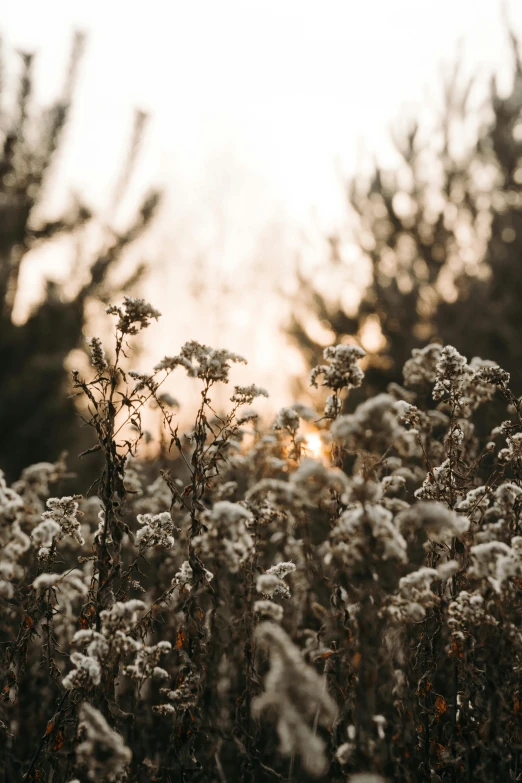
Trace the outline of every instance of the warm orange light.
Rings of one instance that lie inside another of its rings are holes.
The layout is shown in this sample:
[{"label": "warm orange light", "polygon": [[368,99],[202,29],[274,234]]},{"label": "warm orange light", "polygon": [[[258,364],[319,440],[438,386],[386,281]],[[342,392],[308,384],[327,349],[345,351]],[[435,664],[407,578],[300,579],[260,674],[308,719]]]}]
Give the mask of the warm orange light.
[{"label": "warm orange light", "polygon": [[320,437],[318,433],[308,433],[305,437],[304,448],[306,455],[311,457],[315,459],[319,459],[323,454],[323,444]]},{"label": "warm orange light", "polygon": [[377,353],[385,347],[386,341],[381,329],[378,317],[374,315],[370,315],[365,321],[360,332],[360,340],[363,347],[368,353]]}]

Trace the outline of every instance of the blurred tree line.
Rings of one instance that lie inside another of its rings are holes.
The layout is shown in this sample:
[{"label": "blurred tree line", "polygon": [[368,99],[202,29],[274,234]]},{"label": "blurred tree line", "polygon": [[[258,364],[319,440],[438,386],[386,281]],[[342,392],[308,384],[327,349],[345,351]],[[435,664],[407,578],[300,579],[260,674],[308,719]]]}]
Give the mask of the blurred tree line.
[{"label": "blurred tree line", "polygon": [[[414,348],[436,339],[455,345],[465,355],[492,359],[511,372],[515,391],[522,392],[522,61],[516,36],[509,33],[514,62],[511,91],[502,98],[493,77],[481,118],[471,106],[472,80],[462,81],[458,67],[443,84],[443,105],[436,131],[425,137],[418,121],[394,139],[402,164],[390,172],[375,165],[371,176],[359,176],[348,183],[347,194],[354,225],[352,237],[372,272],[356,313],[347,312],[340,301],[322,294],[313,279],[300,274],[298,300],[289,330],[311,367],[319,362],[323,348],[310,332],[306,323],[310,312],[340,340],[347,336],[362,336],[369,321],[380,326],[383,347],[370,357],[365,394],[385,389],[390,382],[401,382],[400,369]],[[76,35],[62,93],[56,103],[39,112],[33,97],[33,56],[23,52],[14,106],[0,113],[0,447],[0,466],[12,479],[29,463],[57,458],[64,448],[73,456],[81,450],[81,432],[64,362],[71,351],[82,344],[88,302],[93,296],[106,302],[116,293],[109,274],[119,264],[126,250],[148,227],[158,206],[158,192],[148,193],[126,231],[110,231],[81,274],[82,283],[74,297],[68,299],[59,284],[49,279],[43,299],[23,325],[13,322],[13,309],[19,289],[21,265],[29,252],[62,236],[74,237],[97,223],[88,206],[72,198],[66,213],[54,221],[43,221],[46,188],[62,145],[84,41]],[[125,192],[142,138],[145,116],[138,113],[117,190],[117,199]],[[332,252],[323,274],[343,269],[342,237],[331,236],[329,242]],[[121,287],[127,291],[144,270],[140,266]],[[0,102],[7,92],[0,79]]]},{"label": "blurred tree line", "polygon": [[[513,75],[510,92],[503,98],[499,93],[496,80],[492,78],[485,105],[478,111],[471,107],[473,80],[462,80],[459,66],[443,82],[443,103],[435,131],[424,137],[417,121],[393,140],[402,161],[394,172],[375,166],[370,177],[359,176],[347,184],[349,206],[355,229],[350,238],[357,245],[362,263],[369,262],[371,277],[355,314],[347,311],[340,298],[335,300],[321,292],[315,280],[300,274],[297,302],[289,329],[311,367],[318,363],[323,349],[307,327],[307,311],[311,313],[340,340],[347,335],[362,337],[368,322],[382,331],[381,348],[370,356],[364,392],[384,390],[390,382],[402,382],[400,369],[413,350],[435,340],[452,344],[466,356],[493,360],[511,373],[513,389],[522,394],[522,61],[516,36],[508,31],[513,57]],[[331,252],[327,267],[336,275],[343,266],[342,236],[329,237]]]},{"label": "blurred tree line", "polygon": [[[82,241],[82,233],[97,225],[96,217],[86,205],[72,197],[65,213],[55,220],[47,221],[40,216],[45,213],[46,186],[53,175],[53,166],[60,152],[73,97],[75,81],[84,45],[83,35],[76,34],[62,93],[52,105],[40,111],[35,105],[33,90],[33,55],[20,52],[21,66],[15,98],[10,108],[6,108],[6,85],[0,80],[0,241],[0,365],[2,369],[0,384],[0,467],[13,479],[28,464],[57,458],[62,450],[72,450],[72,459],[79,452],[82,437],[64,361],[72,350],[82,345],[88,300],[94,296],[107,303],[113,293],[109,274],[121,261],[125,251],[146,229],[155,213],[159,198],[157,191],[147,194],[129,226],[122,232],[106,230],[97,251],[90,258],[86,268],[74,269],[81,282],[76,295],[67,299],[61,286],[52,280],[47,281],[44,299],[33,309],[26,323],[18,324],[13,321],[13,310],[20,287],[20,271],[28,252],[66,236]],[[117,199],[122,198],[131,174],[143,133],[145,114],[138,112],[116,194]],[[138,267],[120,287],[126,290],[142,275],[143,267]]]}]

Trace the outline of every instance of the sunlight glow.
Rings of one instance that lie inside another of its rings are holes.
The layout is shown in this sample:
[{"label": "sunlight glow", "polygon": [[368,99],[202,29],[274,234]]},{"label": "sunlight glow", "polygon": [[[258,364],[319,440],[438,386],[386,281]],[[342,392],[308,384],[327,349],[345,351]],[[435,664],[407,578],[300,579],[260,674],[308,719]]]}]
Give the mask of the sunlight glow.
[{"label": "sunlight glow", "polygon": [[305,441],[304,448],[306,455],[315,459],[319,459],[323,456],[324,450],[323,444],[320,435],[317,433],[308,433],[305,437]]},{"label": "sunlight glow", "polygon": [[360,332],[360,340],[363,347],[368,353],[377,353],[385,347],[386,343],[386,339],[383,334],[380,325],[379,320],[377,316],[369,316],[366,320]]}]

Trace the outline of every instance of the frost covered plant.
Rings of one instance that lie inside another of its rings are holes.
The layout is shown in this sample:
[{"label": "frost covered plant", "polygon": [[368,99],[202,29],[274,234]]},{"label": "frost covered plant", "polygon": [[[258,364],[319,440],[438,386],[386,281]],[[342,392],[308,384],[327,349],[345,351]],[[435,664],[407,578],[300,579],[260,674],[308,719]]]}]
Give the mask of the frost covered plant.
[{"label": "frost covered plant", "polygon": [[276,623],[262,622],[256,632],[256,639],[267,649],[270,660],[270,668],[265,680],[265,692],[253,701],[253,713],[258,716],[266,712],[275,715],[281,753],[288,756],[294,755],[299,756],[305,770],[312,775],[319,776],[325,773],[329,765],[325,752],[325,742],[314,729],[314,725],[328,726],[336,719],[337,711],[335,703],[328,693],[326,681],[319,677],[313,668],[305,663],[298,649],[283,630]]},{"label": "frost covered plant", "polygon": [[124,743],[121,735],[112,729],[100,712],[85,701],[81,706],[79,715],[80,719],[80,729],[84,737],[76,749],[76,759],[79,766],[85,769],[89,779],[99,781],[105,780],[110,781],[123,780],[123,776],[132,759],[132,754],[130,750]]}]

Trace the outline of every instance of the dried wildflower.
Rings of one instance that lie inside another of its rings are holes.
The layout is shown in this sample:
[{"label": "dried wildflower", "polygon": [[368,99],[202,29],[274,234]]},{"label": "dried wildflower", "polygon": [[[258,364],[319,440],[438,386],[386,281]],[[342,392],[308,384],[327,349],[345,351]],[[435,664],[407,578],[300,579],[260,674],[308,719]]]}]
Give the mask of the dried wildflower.
[{"label": "dried wildflower", "polygon": [[105,780],[113,781],[124,772],[126,767],[132,761],[132,754],[130,750],[124,743],[121,735],[111,729],[104,717],[99,711],[85,701],[80,708],[80,726],[84,733],[85,737],[77,747],[76,752],[77,763],[85,766],[89,780]]},{"label": "dried wildflower", "polygon": [[[188,561],[184,561],[172,580],[172,586],[180,588],[184,588],[186,586],[191,586],[193,578],[193,570]],[[211,571],[204,569],[204,578],[208,583],[213,579],[213,575]]]},{"label": "dried wildflower", "polygon": [[270,600],[261,600],[255,602],[253,607],[255,612],[264,618],[265,620],[269,620],[275,622],[281,622],[284,613],[283,611],[283,607]]},{"label": "dried wildflower", "polygon": [[144,300],[140,298],[136,298],[125,296],[122,307],[112,306],[106,307],[106,313],[118,316],[118,321],[116,327],[122,334],[131,335],[135,335],[140,330],[149,326],[152,318],[157,320],[161,315],[161,313]]},{"label": "dried wildflower", "polygon": [[134,628],[140,617],[147,609],[146,604],[142,601],[134,599],[124,602],[115,602],[110,609],[103,610],[100,614],[104,636],[109,636],[117,631],[130,632]]},{"label": "dried wildflower", "polygon": [[173,533],[180,530],[174,524],[170,512],[163,512],[157,515],[147,514],[138,514],[137,519],[138,523],[141,527],[136,534],[135,539],[136,545],[143,549],[154,546],[160,546],[167,549],[172,548],[175,544]]},{"label": "dried wildflower", "polygon": [[400,530],[405,535],[414,530],[422,531],[432,540],[440,542],[449,538],[462,536],[469,528],[469,520],[464,516],[458,514],[440,502],[434,501],[430,502],[420,502],[415,504],[398,516],[397,521]]},{"label": "dried wildflower", "polygon": [[342,416],[333,423],[331,431],[334,439],[345,444],[349,451],[365,450],[376,453],[382,453],[393,444],[402,433],[396,410],[396,401],[389,394],[379,394],[358,406],[353,414]]},{"label": "dried wildflower", "polygon": [[258,716],[267,711],[276,715],[277,727],[280,743],[280,752],[288,756],[294,754],[300,756],[304,768],[310,775],[319,776],[324,774],[328,767],[324,742],[313,728],[314,720],[320,725],[326,726],[333,722],[337,713],[336,705],[327,692],[326,682],[318,676],[314,669],[305,663],[298,649],[279,625],[271,622],[262,622],[256,632],[257,641],[268,649],[270,660],[270,669],[265,681],[265,692],[254,700],[252,707],[253,714]]},{"label": "dried wildflower", "polygon": [[147,678],[168,679],[169,675],[166,671],[157,665],[161,656],[170,652],[173,646],[167,641],[162,641],[155,645],[142,647],[138,650],[133,664],[129,665],[124,668],[124,673],[133,679],[141,681]]},{"label": "dried wildflower", "polygon": [[88,589],[83,580],[83,573],[78,569],[73,569],[62,574],[54,573],[42,573],[33,581],[32,585],[35,590],[47,589],[50,587],[55,587],[59,590],[65,588],[73,588],[79,595],[87,595]]},{"label": "dried wildflower", "polygon": [[469,372],[469,370],[466,359],[452,346],[448,345],[443,348],[438,359],[436,367],[436,382],[433,391],[433,397],[435,400],[440,399],[449,395],[458,395],[462,390],[462,386]]},{"label": "dried wildflower", "polygon": [[442,346],[433,342],[421,349],[414,349],[412,352],[412,358],[406,362],[403,368],[403,374],[404,382],[407,387],[435,383],[437,375],[437,364],[439,360]]},{"label": "dried wildflower", "polygon": [[254,384],[247,386],[234,386],[234,393],[231,398],[231,401],[241,405],[245,404],[250,405],[256,399],[260,397],[264,397],[268,398],[269,396],[268,392],[263,388]]},{"label": "dried wildflower", "polygon": [[54,541],[61,533],[61,527],[54,519],[46,519],[34,528],[31,534],[33,541],[36,546],[40,547],[38,555],[42,558],[47,556]]},{"label": "dried wildflower", "polygon": [[422,567],[400,579],[397,595],[392,596],[389,607],[389,612],[391,616],[402,621],[419,622],[424,619],[427,608],[437,603],[438,597],[431,591],[431,582],[441,580],[441,574],[437,569]]},{"label": "dried wildflower", "polygon": [[296,568],[295,564],[290,561],[288,562],[280,562],[272,566],[268,569],[266,573],[270,575],[273,575],[280,579],[284,579],[288,574],[295,572]]},{"label": "dried wildflower", "polygon": [[70,655],[72,664],[76,667],[61,681],[65,689],[84,689],[88,690],[100,683],[101,679],[101,669],[99,661],[92,656],[88,656],[75,652]]},{"label": "dried wildflower", "polygon": [[204,559],[213,559],[226,563],[228,568],[232,573],[236,573],[252,552],[254,544],[252,537],[248,531],[248,526],[253,520],[252,514],[244,506],[226,501],[218,501],[210,511],[205,511],[202,515],[202,519],[207,529],[192,540],[194,547]]},{"label": "dried wildflower", "polygon": [[300,425],[300,418],[297,412],[292,408],[285,407],[280,410],[274,424],[274,430],[286,430],[294,436]]},{"label": "dried wildflower", "polygon": [[385,560],[392,559],[401,562],[407,562],[407,543],[394,523],[392,513],[382,506],[377,504],[362,506],[358,505],[345,511],[340,517],[330,535],[330,547],[325,557],[327,564],[333,559],[340,561],[346,568],[365,562],[368,557],[368,549],[370,544],[379,557]]},{"label": "dried wildflower", "polygon": [[[46,505],[48,510],[42,513],[42,519],[56,522],[59,526],[60,530],[56,537],[58,541],[66,535],[76,540],[79,545],[83,546],[85,542],[81,532],[81,526],[78,518],[82,513],[79,509],[79,500],[81,496],[68,496],[60,498],[48,498]],[[33,538],[36,531],[36,528],[33,532]]]},{"label": "dried wildflower", "polygon": [[357,388],[361,386],[364,374],[357,361],[365,356],[365,351],[357,345],[342,345],[331,346],[324,349],[323,355],[328,364],[316,366],[311,370],[309,383],[317,389],[317,378],[323,374],[323,385],[331,389],[337,393],[344,389]]},{"label": "dried wildflower", "polygon": [[156,366],[155,370],[167,369],[172,370],[179,366],[184,367],[190,377],[195,377],[210,383],[221,381],[227,384],[231,363],[239,363],[246,364],[246,360],[241,356],[223,349],[214,349],[194,341],[189,341],[183,345],[179,355],[172,357],[166,357]]},{"label": "dried wildflower", "polygon": [[108,364],[103,346],[101,340],[97,337],[92,337],[87,341],[91,351],[91,364],[100,374],[107,368]]}]

